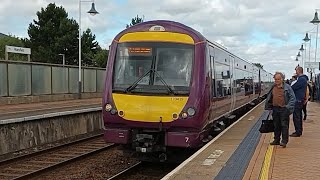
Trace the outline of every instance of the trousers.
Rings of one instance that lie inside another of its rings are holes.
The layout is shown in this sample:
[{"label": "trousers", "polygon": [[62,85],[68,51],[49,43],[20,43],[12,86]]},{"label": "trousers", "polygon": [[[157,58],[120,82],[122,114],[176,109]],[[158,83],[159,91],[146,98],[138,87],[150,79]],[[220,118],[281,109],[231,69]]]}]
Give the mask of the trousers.
[{"label": "trousers", "polygon": [[281,136],[282,134],[282,143],[287,144],[289,139],[289,116],[290,114],[288,109],[284,107],[273,107],[273,111],[272,115],[274,124],[274,139],[276,142],[280,142]]}]

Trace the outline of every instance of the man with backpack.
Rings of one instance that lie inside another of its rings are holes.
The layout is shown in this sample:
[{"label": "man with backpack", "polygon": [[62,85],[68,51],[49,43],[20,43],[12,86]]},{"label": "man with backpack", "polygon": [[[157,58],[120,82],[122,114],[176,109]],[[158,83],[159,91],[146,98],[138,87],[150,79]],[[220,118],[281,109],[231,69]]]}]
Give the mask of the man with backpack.
[{"label": "man with backpack", "polygon": [[308,80],[308,78],[307,76],[303,74],[303,68],[299,66],[297,68],[296,66],[297,81],[293,84],[291,86],[294,92],[296,99],[293,115],[293,119],[295,130],[296,131],[289,136],[291,137],[299,137],[301,136],[303,131],[302,118],[302,111],[305,100],[306,89]]}]

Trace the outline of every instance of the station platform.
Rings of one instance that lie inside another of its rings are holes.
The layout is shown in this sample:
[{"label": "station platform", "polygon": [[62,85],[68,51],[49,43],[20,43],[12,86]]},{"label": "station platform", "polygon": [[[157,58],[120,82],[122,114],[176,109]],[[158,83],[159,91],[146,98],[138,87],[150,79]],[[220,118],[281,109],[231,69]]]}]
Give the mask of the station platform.
[{"label": "station platform", "polygon": [[[260,134],[259,130],[261,123],[261,117],[268,113],[264,110],[264,102],[263,102],[251,110],[221,133],[175,169],[162,178],[162,180],[206,180],[213,179],[218,180],[233,179],[238,180],[275,179],[273,180],[282,179],[318,179],[320,175],[318,164],[320,164],[320,133],[320,121],[318,120],[320,115],[320,103],[316,102],[308,102],[307,111],[307,120],[303,122],[304,129],[302,137],[290,137],[286,149],[279,146],[272,146],[268,144],[273,140],[273,133]],[[294,132],[294,128],[291,114],[290,121],[290,128],[289,133]]]},{"label": "station platform", "polygon": [[36,151],[40,148],[50,147],[54,144],[60,142],[67,142],[86,135],[87,134],[95,134],[101,130],[103,126],[101,119],[101,111],[102,107],[101,104],[102,98],[92,98],[88,99],[83,99],[47,102],[41,102],[25,104],[0,105],[0,160],[14,157],[17,155],[21,155]]},{"label": "station platform", "polygon": [[101,104],[102,98],[89,98],[91,99],[86,99],[68,100],[64,101],[46,102],[23,104],[1,105],[0,106],[0,121],[6,120],[9,119],[13,119],[40,115],[44,114],[55,113],[63,111],[82,110],[80,109],[96,108],[101,107]]},{"label": "station platform", "polygon": [[[310,180],[319,179],[320,175],[319,165],[320,163],[320,118],[320,102],[308,102],[307,109],[307,119],[303,123],[303,135],[299,137],[289,137],[289,141],[286,148],[282,148],[281,146],[272,146],[268,144],[273,140],[273,133],[264,134],[260,137],[260,141],[253,156],[252,157],[243,179],[270,179],[277,180],[288,179],[292,180],[296,179],[303,180]],[[289,134],[295,131],[291,115],[290,120]]]}]

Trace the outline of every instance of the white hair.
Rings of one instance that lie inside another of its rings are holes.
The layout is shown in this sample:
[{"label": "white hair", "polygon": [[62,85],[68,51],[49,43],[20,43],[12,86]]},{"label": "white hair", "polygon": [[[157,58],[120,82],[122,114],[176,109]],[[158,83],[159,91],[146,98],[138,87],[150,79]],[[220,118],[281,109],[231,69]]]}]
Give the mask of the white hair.
[{"label": "white hair", "polygon": [[283,81],[284,79],[285,81],[285,77],[284,73],[280,72],[275,72],[274,77],[273,75],[274,79],[276,75],[280,75]]}]

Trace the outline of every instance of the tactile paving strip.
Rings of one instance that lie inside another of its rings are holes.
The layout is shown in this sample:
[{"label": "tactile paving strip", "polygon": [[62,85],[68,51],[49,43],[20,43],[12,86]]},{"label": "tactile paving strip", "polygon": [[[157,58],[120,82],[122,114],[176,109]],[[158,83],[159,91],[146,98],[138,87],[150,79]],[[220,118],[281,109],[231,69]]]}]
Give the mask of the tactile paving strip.
[{"label": "tactile paving strip", "polygon": [[269,113],[268,111],[264,111],[260,118],[259,119],[248,133],[246,137],[243,140],[227,162],[225,166],[223,167],[219,173],[214,179],[217,180],[241,180],[243,177],[249,163],[255,150],[257,145],[258,145],[261,134],[260,135],[259,129],[261,125],[262,119],[268,118],[267,117]]}]

